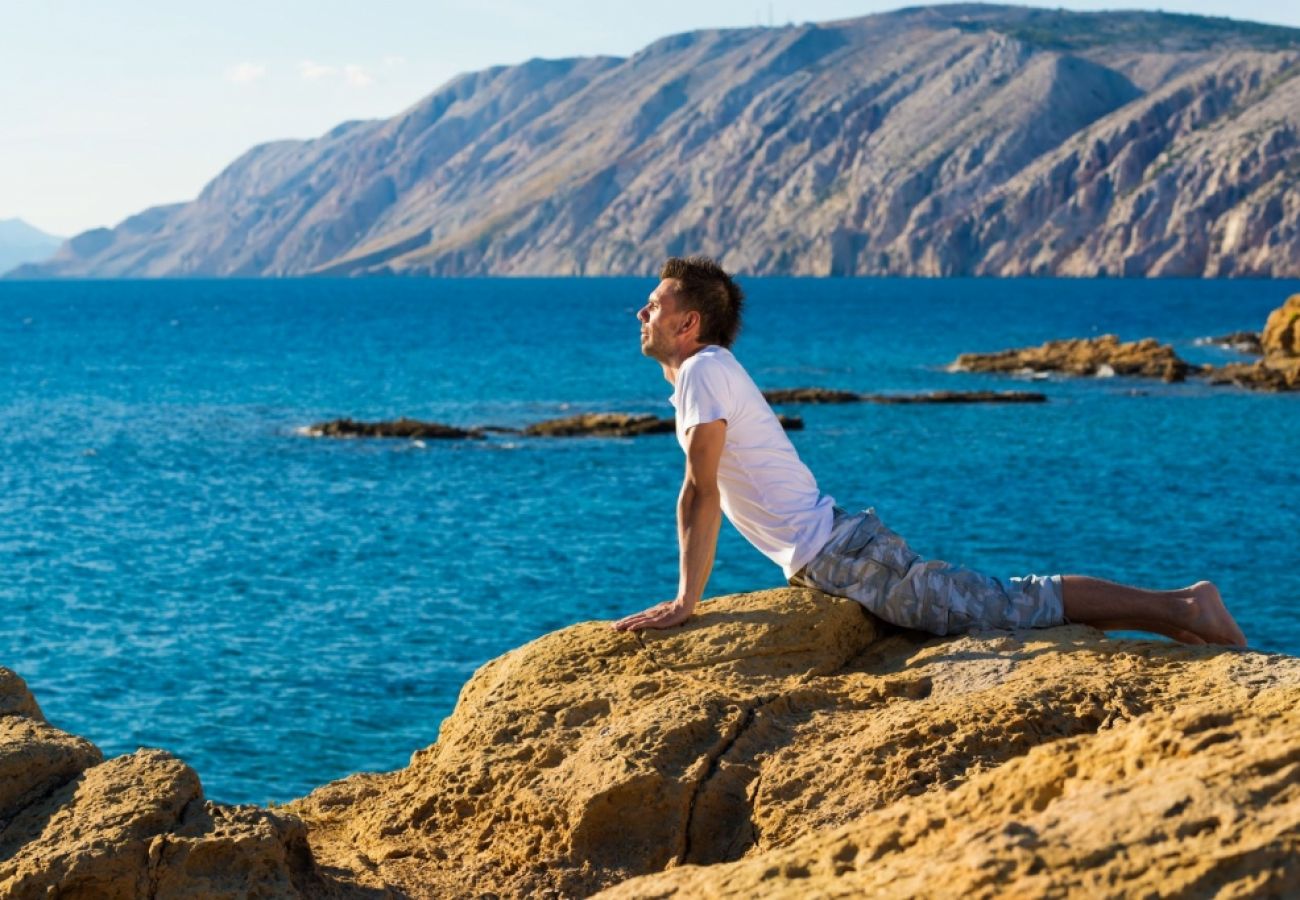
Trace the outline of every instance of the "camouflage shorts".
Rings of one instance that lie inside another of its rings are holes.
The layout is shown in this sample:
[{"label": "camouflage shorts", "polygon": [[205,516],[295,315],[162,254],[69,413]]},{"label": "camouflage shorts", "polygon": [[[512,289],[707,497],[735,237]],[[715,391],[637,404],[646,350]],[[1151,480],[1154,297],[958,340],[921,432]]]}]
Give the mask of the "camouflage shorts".
[{"label": "camouflage shorts", "polygon": [[816,588],[826,593],[855,600],[880,618],[897,625],[941,635],[991,628],[1012,629],[1058,625],[1065,621],[1060,576],[1030,576],[1009,579],[1009,583],[940,561],[925,561],[912,551],[901,537],[883,525],[872,509],[852,516],[837,508],[831,537],[817,556],[789,580],[792,585]]}]

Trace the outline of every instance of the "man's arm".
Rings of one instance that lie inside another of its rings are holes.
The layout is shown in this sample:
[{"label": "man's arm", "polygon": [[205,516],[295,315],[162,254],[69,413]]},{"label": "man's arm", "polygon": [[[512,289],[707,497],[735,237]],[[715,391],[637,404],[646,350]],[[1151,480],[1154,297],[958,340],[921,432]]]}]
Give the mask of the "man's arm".
[{"label": "man's arm", "polygon": [[717,482],[718,466],[725,440],[726,420],[717,420],[695,426],[686,433],[686,470],[677,508],[680,572],[677,597],[615,623],[613,627],[620,630],[638,630],[646,628],[667,628],[683,623],[691,616],[702,597],[713,564],[721,518],[720,495]]}]

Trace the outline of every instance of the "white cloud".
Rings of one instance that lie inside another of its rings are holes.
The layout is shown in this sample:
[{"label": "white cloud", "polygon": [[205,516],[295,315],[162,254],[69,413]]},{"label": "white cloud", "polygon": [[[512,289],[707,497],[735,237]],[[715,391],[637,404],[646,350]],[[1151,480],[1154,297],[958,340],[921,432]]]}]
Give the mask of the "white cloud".
[{"label": "white cloud", "polygon": [[405,65],[407,61],[404,56],[396,55],[387,55],[382,58],[382,64],[384,68],[396,68]]},{"label": "white cloud", "polygon": [[268,70],[266,66],[262,64],[249,62],[243,62],[226,69],[226,80],[238,84],[250,84],[259,80],[265,76]]},{"label": "white cloud", "polygon": [[358,87],[365,87],[374,84],[374,78],[361,66],[354,64],[349,64],[344,66],[344,74],[348,82],[352,85]]},{"label": "white cloud", "polygon": [[303,60],[299,65],[299,70],[302,78],[306,80],[317,80],[331,76],[337,72],[335,68],[331,66],[319,64],[310,60]]}]

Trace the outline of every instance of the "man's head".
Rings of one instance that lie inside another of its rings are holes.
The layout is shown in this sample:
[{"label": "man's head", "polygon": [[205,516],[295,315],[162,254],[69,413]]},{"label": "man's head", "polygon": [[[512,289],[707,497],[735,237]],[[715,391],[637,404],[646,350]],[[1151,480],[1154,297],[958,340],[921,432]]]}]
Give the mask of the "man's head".
[{"label": "man's head", "polygon": [[661,281],[637,315],[642,324],[642,352],[664,362],[679,354],[682,348],[692,351],[701,345],[714,344],[730,348],[740,328],[743,293],[739,287],[715,261],[705,257],[673,258],[667,259],[660,272]]}]

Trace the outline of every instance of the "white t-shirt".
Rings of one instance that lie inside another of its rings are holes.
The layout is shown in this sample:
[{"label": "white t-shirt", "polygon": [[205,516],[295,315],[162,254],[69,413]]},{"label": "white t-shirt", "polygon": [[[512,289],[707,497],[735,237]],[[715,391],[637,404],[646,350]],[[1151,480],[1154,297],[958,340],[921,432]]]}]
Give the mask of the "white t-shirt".
[{"label": "white t-shirt", "polygon": [[671,402],[676,410],[676,431],[679,443],[686,449],[686,431],[696,425],[725,418],[727,425],[718,474],[722,511],[746,539],[783,569],[787,579],[809,562],[828,541],[832,527],[834,499],[820,493],[812,474],[800,459],[776,416],[748,374],[727,348],[711,345],[696,352],[680,368]]}]

